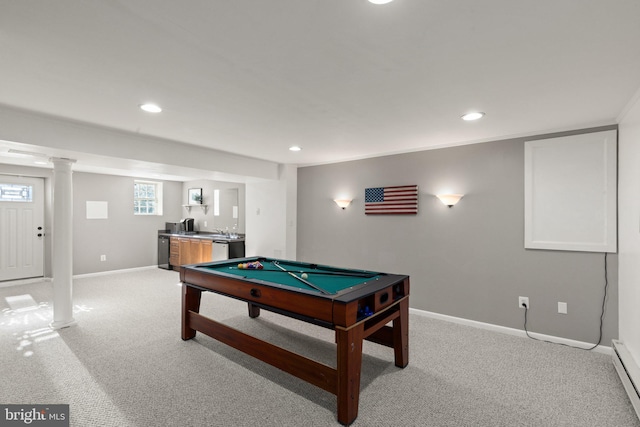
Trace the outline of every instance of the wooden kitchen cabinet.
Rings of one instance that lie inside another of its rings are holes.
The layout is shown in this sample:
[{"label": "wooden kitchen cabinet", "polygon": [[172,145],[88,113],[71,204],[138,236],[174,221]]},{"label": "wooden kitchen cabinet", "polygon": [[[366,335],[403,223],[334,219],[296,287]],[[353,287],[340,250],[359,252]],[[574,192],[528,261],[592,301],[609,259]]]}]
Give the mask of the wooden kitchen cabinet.
[{"label": "wooden kitchen cabinet", "polygon": [[206,239],[208,240],[201,240],[201,261],[198,262],[207,262],[212,261],[212,248],[213,242],[214,241]]},{"label": "wooden kitchen cabinet", "polygon": [[189,239],[189,245],[188,243],[189,250],[188,261],[182,264],[191,264],[198,263],[202,257],[202,247],[200,239]]},{"label": "wooden kitchen cabinet", "polygon": [[212,261],[212,241],[207,239],[188,238],[180,237],[170,237],[170,263],[173,268],[176,269],[180,266],[185,265]]},{"label": "wooden kitchen cabinet", "polygon": [[170,251],[169,264],[173,267],[171,268],[176,267],[177,268],[180,264],[180,258],[179,256],[180,252],[179,243],[179,239],[176,237],[170,237]]},{"label": "wooden kitchen cabinet", "polygon": [[212,260],[212,241],[205,239],[189,239],[189,261],[182,264],[192,264],[199,263],[208,262]]},{"label": "wooden kitchen cabinet", "polygon": [[190,239],[186,238],[179,238],[179,265],[191,264],[190,247]]}]

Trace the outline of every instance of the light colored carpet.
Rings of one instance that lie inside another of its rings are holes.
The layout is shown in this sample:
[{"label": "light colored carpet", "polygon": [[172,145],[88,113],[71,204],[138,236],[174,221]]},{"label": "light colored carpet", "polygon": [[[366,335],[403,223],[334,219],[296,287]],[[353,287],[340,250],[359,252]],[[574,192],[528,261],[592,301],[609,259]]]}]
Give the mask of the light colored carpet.
[{"label": "light colored carpet", "polygon": [[[156,269],[78,279],[74,281],[75,317],[79,325],[55,333],[46,326],[52,321],[50,282],[0,288],[0,403],[35,404],[70,403],[72,426],[337,426],[335,396],[217,342],[199,333],[193,341],[180,340],[180,292],[178,273]],[[365,342],[359,414],[353,426],[593,426],[640,427],[639,422],[613,368],[610,356],[569,348],[427,318],[410,315],[410,357],[407,369],[394,367],[392,349]],[[202,312],[227,324],[335,367],[334,337],[331,331],[264,311],[258,319],[250,319],[242,302],[208,293],[203,296]]]}]

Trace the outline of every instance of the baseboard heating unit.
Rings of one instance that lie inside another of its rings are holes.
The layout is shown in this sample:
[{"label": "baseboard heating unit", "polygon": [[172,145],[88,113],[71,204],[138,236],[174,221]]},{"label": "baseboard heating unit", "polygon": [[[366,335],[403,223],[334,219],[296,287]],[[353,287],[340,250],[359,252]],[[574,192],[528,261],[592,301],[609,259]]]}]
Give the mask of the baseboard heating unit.
[{"label": "baseboard heating unit", "polygon": [[634,360],[632,356],[622,341],[612,340],[612,351],[613,363],[638,417],[640,418],[640,369]]}]

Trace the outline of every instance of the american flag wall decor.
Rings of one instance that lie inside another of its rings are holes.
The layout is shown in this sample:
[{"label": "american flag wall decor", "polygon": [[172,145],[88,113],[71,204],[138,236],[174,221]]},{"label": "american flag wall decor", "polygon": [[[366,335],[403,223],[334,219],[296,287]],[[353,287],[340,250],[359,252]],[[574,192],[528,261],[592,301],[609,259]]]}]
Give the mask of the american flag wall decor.
[{"label": "american flag wall decor", "polygon": [[418,208],[418,185],[409,185],[407,186],[399,186],[368,188],[365,189],[365,214],[417,214]]}]

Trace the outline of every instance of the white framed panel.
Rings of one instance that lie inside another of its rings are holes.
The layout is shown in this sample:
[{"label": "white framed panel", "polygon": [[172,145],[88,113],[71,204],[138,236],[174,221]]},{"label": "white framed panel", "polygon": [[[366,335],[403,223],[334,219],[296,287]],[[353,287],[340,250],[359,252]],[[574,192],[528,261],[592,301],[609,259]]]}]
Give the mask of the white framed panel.
[{"label": "white framed panel", "polygon": [[598,252],[617,252],[616,198],[617,186],[617,130],[599,132],[525,142],[525,248]]},{"label": "white framed panel", "polygon": [[108,219],[108,201],[86,201],[86,219]]}]

